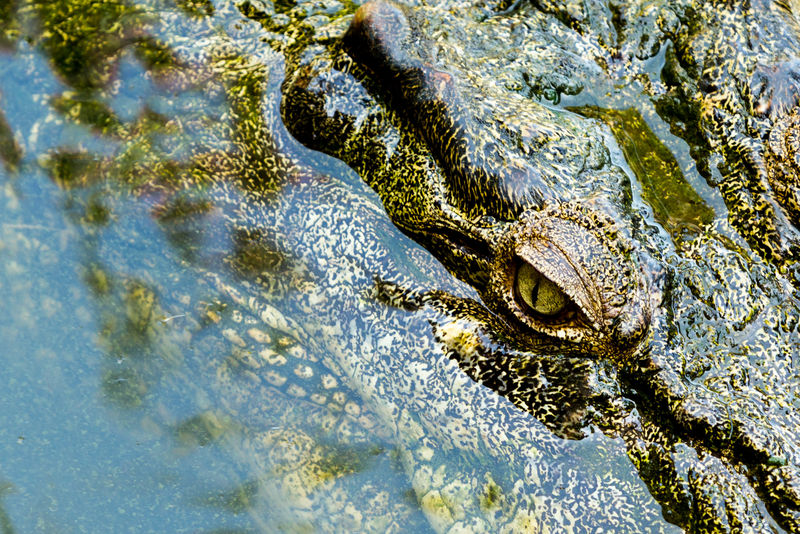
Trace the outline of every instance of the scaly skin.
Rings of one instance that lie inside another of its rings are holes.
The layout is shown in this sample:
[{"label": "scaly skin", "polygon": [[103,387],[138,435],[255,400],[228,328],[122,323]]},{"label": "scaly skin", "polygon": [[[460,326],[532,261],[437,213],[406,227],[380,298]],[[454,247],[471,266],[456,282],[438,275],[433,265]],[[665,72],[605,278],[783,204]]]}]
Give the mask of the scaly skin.
[{"label": "scaly skin", "polygon": [[[618,362],[622,387],[639,391],[643,420],[633,423],[618,420],[605,408],[606,431],[625,438],[630,456],[655,495],[686,530],[761,529],[754,503],[761,498],[784,528],[797,529],[796,450],[793,444],[792,414],[761,438],[756,436],[763,414],[757,406],[768,398],[751,389],[753,405],[741,404],[733,397],[722,403],[699,390],[677,362],[688,348],[684,342],[666,337],[668,317],[652,310],[661,308],[680,315],[691,300],[659,303],[660,281],[642,272],[653,263],[642,250],[658,247],[646,234],[618,236],[621,228],[633,226],[625,193],[602,201],[595,192],[624,184],[620,171],[607,159],[590,156],[600,136],[594,123],[560,114],[461,71],[455,44],[436,32],[442,19],[458,24],[456,15],[433,7],[412,11],[384,2],[372,2],[358,10],[340,48],[334,46],[330,55],[307,58],[285,85],[283,111],[285,120],[299,140],[345,160],[377,191],[394,223],[433,252],[453,274],[475,286],[487,307],[506,323],[493,327],[504,342],[534,353],[586,354]],[[609,337],[580,334],[570,320],[544,320],[511,290],[521,262],[527,262],[559,288],[582,314],[581,319],[602,334],[604,320]],[[690,442],[718,459],[704,467],[690,461],[688,465],[674,452],[675,440]],[[571,167],[558,146],[569,143],[572,156],[583,155],[595,164]],[[705,473],[700,484],[682,482],[681,468]],[[501,392],[525,409],[525,394],[504,386]],[[742,464],[752,478],[746,491],[734,468]],[[481,378],[488,368],[464,363],[465,371]],[[496,25],[501,29],[525,19],[518,13]],[[764,346],[766,358],[778,357],[783,348]],[[728,280],[740,276],[732,266],[726,266]],[[659,262],[670,263],[669,253],[658,252]],[[471,31],[448,27],[453,36]],[[516,123],[506,116],[512,102]],[[641,342],[649,323],[653,336]],[[701,255],[694,258],[697,266],[709,261]],[[708,241],[712,256],[719,245]],[[469,28],[472,23],[466,16],[461,23]],[[425,55],[438,49],[438,57]]]},{"label": "scaly skin", "polygon": [[800,139],[798,135],[798,124],[800,120],[798,116],[798,109],[796,107],[789,112],[782,114],[774,123],[769,135],[769,140],[765,157],[767,177],[777,201],[786,212],[790,219],[795,222],[800,221]]},{"label": "scaly skin", "polygon": [[[668,57],[667,68],[671,72],[670,91],[682,95],[695,116],[702,145],[694,147],[709,178],[716,182],[730,211],[731,222],[764,257],[780,266],[790,265],[798,259],[798,223],[797,171],[792,165],[795,142],[789,134],[799,96],[800,64],[800,36],[792,5],[765,0],[740,3],[708,2],[677,2],[673,9],[677,22],[665,35],[674,42],[674,56]],[[667,119],[684,122],[692,117],[681,116]],[[714,159],[718,154],[723,161]]]},{"label": "scaly skin", "polygon": [[[331,151],[358,169],[382,198],[394,222],[433,252],[459,278],[472,282],[492,310],[518,324],[523,335],[532,332],[544,334],[552,341],[565,340],[558,350],[611,354],[624,352],[645,336],[651,308],[638,255],[624,232],[611,236],[624,206],[609,205],[610,216],[584,202],[571,204],[568,177],[574,177],[574,185],[587,181],[594,190],[617,187],[625,180],[619,168],[608,165],[598,132],[581,133],[586,122],[564,113],[554,113],[534,103],[510,95],[487,93],[481,105],[486,112],[495,107],[514,107],[514,118],[474,112],[468,103],[479,96],[450,74],[427,65],[408,44],[413,34],[402,12],[390,4],[372,3],[359,10],[344,41],[385,86],[395,88],[390,95],[398,106],[412,110],[413,130],[404,131],[390,158],[363,158],[368,143],[383,133],[370,130],[372,123],[356,127],[347,120],[323,125],[301,107],[297,117],[289,104],[285,117],[297,137],[315,146],[344,129],[351,138],[340,140],[340,149]],[[526,262],[550,279],[576,306],[552,317],[526,312],[513,282],[521,262]],[[315,107],[323,101],[305,102],[315,90],[306,91],[302,70],[286,97]],[[502,143],[522,143],[520,152],[506,149]],[[575,145],[586,147],[584,155],[568,149]],[[551,164],[544,162],[551,153],[559,154]],[[420,135],[428,142],[421,147],[416,135]],[[436,164],[426,160],[429,149]],[[543,210],[544,197],[552,206]]]}]

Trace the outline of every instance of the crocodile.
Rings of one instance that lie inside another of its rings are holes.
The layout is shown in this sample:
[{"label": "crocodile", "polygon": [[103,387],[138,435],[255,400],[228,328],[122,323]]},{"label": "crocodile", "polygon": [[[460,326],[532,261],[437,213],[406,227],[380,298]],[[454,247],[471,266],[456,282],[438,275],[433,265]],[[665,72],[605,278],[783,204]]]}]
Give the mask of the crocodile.
[{"label": "crocodile", "polygon": [[[794,458],[793,417],[767,423],[760,411],[770,404],[772,413],[792,404],[793,393],[772,404],[764,394],[750,388],[742,399],[743,383],[736,378],[723,393],[715,383],[744,363],[718,337],[706,348],[668,335],[669,323],[693,312],[711,295],[685,278],[685,260],[726,280],[751,280],[736,265],[737,248],[722,244],[709,227],[690,247],[671,251],[636,214],[622,163],[607,152],[612,144],[595,123],[519,95],[518,72],[529,67],[533,78],[541,71],[521,59],[533,49],[539,57],[579,56],[585,35],[560,28],[571,40],[553,31],[553,17],[529,5],[489,18],[461,4],[410,8],[376,0],[359,8],[339,43],[302,57],[284,86],[283,117],[289,129],[301,142],[345,161],[377,192],[394,224],[431,251],[456,276],[473,286],[482,298],[495,341],[537,354],[581,355],[615,361],[619,389],[640,395],[641,420],[632,426],[597,423],[613,435],[624,436],[632,460],[661,503],[681,527],[693,531],[766,528],[751,502],[738,497],[754,491],[783,529],[798,530],[797,462]],[[754,286],[745,281],[748,306],[732,314],[731,304],[713,304],[730,331],[749,326],[745,352],[760,360],[792,358],[789,338],[753,345],[750,335],[763,336],[775,308],[761,306]],[[706,471],[706,488],[681,482],[671,440],[688,443],[721,461]],[[485,384],[497,383],[500,392],[525,409],[525,395],[490,375],[506,374],[504,359],[489,351],[490,363],[476,363],[472,350],[463,350],[458,358],[469,375]],[[600,277],[599,301],[619,302],[621,309],[593,313],[574,281],[589,271]],[[551,316],[570,306],[580,311],[600,336],[578,334],[570,323]],[[578,60],[557,72],[592,72],[596,65]],[[795,297],[789,289],[779,323],[789,318]],[[757,237],[770,217],[743,223],[759,229],[741,233]],[[752,489],[742,490],[734,464],[744,468]],[[507,52],[510,42],[530,45]],[[695,287],[689,295],[675,280]],[[657,425],[658,415],[670,419],[666,426]],[[792,182],[781,178],[774,182],[791,188]],[[605,330],[598,319],[605,315],[610,320]],[[588,239],[585,232],[593,228],[601,230]],[[661,473],[648,480],[646,473],[653,469]],[[696,378],[711,379],[701,387]],[[698,256],[697,246],[710,247]],[[685,354],[701,348],[706,354]],[[661,477],[671,471],[671,483]]]},{"label": "crocodile", "polygon": [[[160,80],[172,90],[226,95],[211,132],[186,148],[180,136],[209,123],[205,101],[183,107],[175,120],[145,112],[129,126],[101,103],[116,71],[112,61],[89,73],[65,69],[63,78],[103,97],[64,94],[53,103],[55,119],[40,121],[44,136],[64,118],[122,143],[117,155],[54,151],[41,164],[67,194],[87,236],[85,279],[96,295],[100,344],[109,356],[103,387],[112,401],[133,408],[142,403],[160,362],[202,362],[193,373],[168,372],[169,390],[209,399],[209,410],[182,422],[162,414],[185,450],[221,442],[256,478],[236,491],[262,530],[445,531],[763,531],[798,530],[796,370],[797,302],[791,284],[720,219],[705,223],[691,239],[674,242],[652,218],[613,134],[604,123],[556,106],[559,96],[581,93],[580,77],[602,75],[605,68],[592,58],[613,46],[613,25],[599,28],[600,45],[593,39],[597,17],[582,16],[575,3],[508,6],[457,4],[411,9],[384,3],[368,4],[351,17],[343,5],[301,4],[287,17],[282,6],[246,1],[236,11],[167,19],[175,65],[147,39],[135,38],[145,58],[160,58]],[[134,203],[134,217],[150,220],[177,244],[178,273],[145,249],[128,258],[125,243],[144,243],[151,235],[109,220],[109,213],[124,220]],[[342,171],[324,173],[308,164],[313,157],[287,135],[277,115],[282,64],[287,70],[282,109],[285,124],[299,140],[347,162],[374,191]],[[357,462],[336,462],[342,442],[378,452],[390,448],[398,468],[362,472]],[[68,33],[44,32],[45,49],[95,52],[96,40],[52,43]],[[658,51],[644,29],[637,43],[644,61]],[[411,495],[400,496],[387,475],[406,480]],[[286,52],[285,60],[264,50],[264,40]],[[97,203],[96,189],[124,190]],[[116,362],[134,349],[149,357]],[[377,39],[382,47],[363,47],[364,39]],[[164,132],[176,135],[169,144],[157,138]],[[520,52],[513,69],[507,53]]]}]

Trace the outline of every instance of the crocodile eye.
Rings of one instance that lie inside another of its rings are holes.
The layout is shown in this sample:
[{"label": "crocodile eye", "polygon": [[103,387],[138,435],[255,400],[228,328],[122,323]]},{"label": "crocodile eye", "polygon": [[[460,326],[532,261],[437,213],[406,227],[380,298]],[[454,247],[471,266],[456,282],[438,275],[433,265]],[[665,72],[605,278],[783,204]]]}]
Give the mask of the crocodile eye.
[{"label": "crocodile eye", "polygon": [[516,292],[529,308],[540,315],[551,317],[560,313],[566,308],[570,301],[557,285],[548,279],[528,263],[523,262],[517,270],[515,285]]}]

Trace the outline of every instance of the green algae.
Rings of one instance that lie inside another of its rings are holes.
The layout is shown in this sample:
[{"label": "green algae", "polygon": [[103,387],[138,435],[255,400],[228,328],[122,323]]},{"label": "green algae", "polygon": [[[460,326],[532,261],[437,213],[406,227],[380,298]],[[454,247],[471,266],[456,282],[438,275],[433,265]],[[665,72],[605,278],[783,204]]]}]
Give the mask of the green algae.
[{"label": "green algae", "polygon": [[659,138],[655,135],[639,112],[634,107],[621,110],[599,108],[594,106],[586,106],[570,109],[584,116],[598,119],[606,123],[611,130],[625,157],[626,161],[641,185],[643,198],[653,210],[654,217],[677,241],[686,234],[696,234],[713,221],[714,212],[697,193],[685,178],[675,157]]}]

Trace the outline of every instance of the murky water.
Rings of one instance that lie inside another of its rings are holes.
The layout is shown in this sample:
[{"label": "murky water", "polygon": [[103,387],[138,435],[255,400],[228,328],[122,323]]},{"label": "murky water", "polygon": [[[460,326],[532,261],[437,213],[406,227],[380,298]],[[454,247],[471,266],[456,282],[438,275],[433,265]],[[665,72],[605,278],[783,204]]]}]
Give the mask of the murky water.
[{"label": "murky water", "polygon": [[[388,304],[373,295],[376,280],[404,280],[474,299],[475,290],[453,279],[430,255],[391,226],[376,196],[345,165],[301,147],[287,135],[276,113],[284,62],[264,42],[293,37],[280,17],[287,6],[257,6],[277,14],[267,29],[247,18],[250,3],[15,1],[0,5],[0,272],[2,387],[0,403],[0,532],[218,532],[411,531],[444,530],[454,519],[451,510],[506,510],[519,477],[542,481],[531,501],[568,524],[576,488],[625,501],[631,530],[676,531],[630,461],[624,441],[590,427],[584,440],[562,439],[506,399],[468,379],[447,355],[436,351],[431,325],[448,324],[446,319]],[[682,182],[677,204],[696,206],[692,212],[653,207],[658,222],[674,233],[711,222],[722,209],[719,199],[691,175],[704,198]],[[702,322],[692,317],[675,320],[693,354],[707,349]],[[711,297],[732,316],[719,318],[720,331],[736,320],[734,290]],[[760,284],[778,294],[775,273],[760,263],[751,271],[764,274]],[[678,273],[690,280],[694,260],[671,257]],[[352,13],[356,6],[318,4],[318,13]],[[636,195],[659,197],[659,183],[633,187]],[[612,129],[639,116],[607,115]],[[712,291],[704,277],[692,289],[695,294]]]},{"label": "murky water", "polygon": [[[0,530],[4,532],[302,532],[368,527],[379,532],[398,519],[385,511],[401,507],[404,526],[425,526],[392,444],[378,436],[338,437],[325,426],[325,417],[270,384],[254,374],[223,376],[221,368],[254,345],[277,358],[301,346],[290,333],[266,326],[242,328],[241,314],[234,317],[206,274],[218,276],[217,283],[236,286],[258,271],[274,269],[276,279],[289,279],[294,272],[286,253],[252,244],[225,224],[226,210],[193,221],[192,214],[207,214],[217,193],[202,186],[215,162],[245,144],[259,145],[262,131],[243,132],[247,127],[264,128],[260,105],[275,106],[279,61],[268,53],[248,62],[245,51],[223,50],[228,28],[247,21],[236,12],[221,13],[210,6],[143,5],[87,2],[5,3],[0,15],[5,37],[0,54],[0,140],[2,189],[0,294],[7,310],[0,322],[3,376],[0,454]],[[271,81],[271,95],[243,94],[229,100],[226,90],[249,75],[254,86]],[[345,183],[361,182],[342,167],[306,152],[306,163],[339,173]],[[353,504],[362,492],[363,504],[373,498],[376,521],[365,524]],[[232,125],[236,111],[256,113],[247,126]],[[345,490],[331,491],[332,482],[342,479]],[[256,31],[248,45],[263,48]],[[188,193],[176,201],[169,196],[184,188]],[[230,59],[230,66],[209,66]]]},{"label": "murky water", "polygon": [[[4,3],[6,39],[0,53],[0,143],[2,188],[0,293],[6,309],[0,324],[3,375],[0,453],[0,532],[226,532],[313,531],[317,522],[304,493],[335,477],[347,476],[356,487],[366,478],[383,480],[393,500],[406,503],[411,522],[420,520],[387,442],[336,442],[314,428],[313,412],[287,411],[285,399],[273,402],[260,384],[228,384],[232,392],[226,395],[216,373],[233,348],[216,326],[226,307],[198,272],[208,269],[225,278],[232,271],[220,261],[231,253],[234,243],[221,225],[211,232],[170,213],[155,214],[163,206],[157,190],[132,192],[136,186],[176,172],[190,172],[202,155],[231,148],[230,107],[218,72],[198,73],[215,35],[232,22],[224,16],[208,17],[170,5],[128,6],[90,2]],[[280,264],[279,255],[256,250],[247,258],[257,266]],[[320,524],[347,526],[347,507],[332,505],[331,517]],[[250,333],[266,347],[284,342],[275,332]],[[262,79],[272,65],[264,64],[266,70],[252,69]],[[270,439],[270,446],[251,443]],[[286,349],[297,342],[286,337]]]}]

